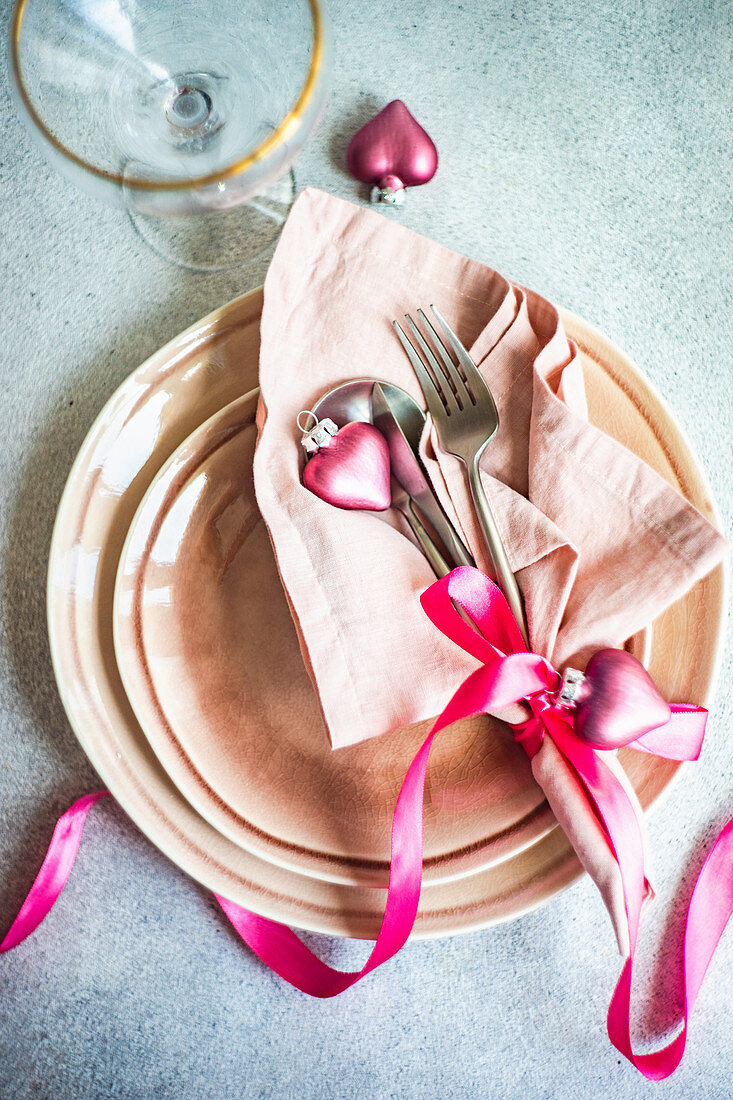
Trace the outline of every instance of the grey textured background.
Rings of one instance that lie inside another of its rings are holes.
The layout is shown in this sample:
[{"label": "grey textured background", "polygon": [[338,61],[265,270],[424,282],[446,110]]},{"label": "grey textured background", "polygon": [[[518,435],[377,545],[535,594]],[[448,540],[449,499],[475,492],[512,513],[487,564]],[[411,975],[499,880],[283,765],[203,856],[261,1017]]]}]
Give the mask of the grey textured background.
[{"label": "grey textured background", "polygon": [[[543,910],[484,933],[412,946],[354,990],[331,1002],[315,1002],[283,985],[240,945],[212,900],[156,851],[113,804],[95,810],[75,871],[57,908],[32,940],[0,961],[0,1094],[4,1097],[298,1097],[639,1097],[722,1098],[733,1093],[733,936],[726,937],[703,988],[682,1067],[669,1083],[649,1085],[609,1047],[603,1019],[619,967],[610,927],[590,882],[583,880]],[[702,460],[726,520],[731,516],[731,13],[722,0],[517,3],[332,0],[336,54],[335,85],[324,124],[297,166],[298,179],[354,199],[360,192],[341,167],[347,138],[375,110],[400,95],[433,135],[443,159],[431,186],[413,191],[400,217],[405,223],[490,264],[596,323],[640,364],[668,399]],[[138,238],[124,215],[78,193],[40,159],[12,110],[4,72],[0,89],[0,211],[2,276],[0,440],[3,629],[0,644],[0,930],[7,928],[36,872],[57,815],[77,796],[100,785],[69,728],[52,678],[44,619],[44,576],[53,518],[68,468],[96,413],[127,372],[195,319],[261,280],[264,269],[222,276],[190,275],[159,260]],[[681,934],[682,906],[668,904],[673,892],[686,899],[708,843],[733,811],[730,691],[718,688],[704,753],[652,815],[651,830],[662,896],[647,924],[648,941]],[[655,947],[644,954],[639,987],[657,992],[641,1038],[653,1044],[666,1034],[676,1015],[670,974]],[[337,965],[359,966],[366,947],[312,938]],[[720,684],[731,682],[731,647],[727,648]],[[10,4],[3,0],[2,31],[6,32]]]}]

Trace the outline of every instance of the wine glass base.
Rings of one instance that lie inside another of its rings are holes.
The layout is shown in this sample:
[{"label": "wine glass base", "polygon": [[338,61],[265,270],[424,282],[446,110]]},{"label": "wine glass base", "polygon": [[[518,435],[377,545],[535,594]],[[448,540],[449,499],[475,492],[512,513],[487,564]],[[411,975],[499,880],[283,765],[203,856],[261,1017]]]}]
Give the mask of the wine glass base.
[{"label": "wine glass base", "polygon": [[158,217],[142,214],[132,209],[127,210],[137,234],[160,256],[174,265],[198,272],[222,272],[244,267],[266,256],[275,246],[296,194],[295,176],[292,170],[261,194],[227,210],[166,217]]}]

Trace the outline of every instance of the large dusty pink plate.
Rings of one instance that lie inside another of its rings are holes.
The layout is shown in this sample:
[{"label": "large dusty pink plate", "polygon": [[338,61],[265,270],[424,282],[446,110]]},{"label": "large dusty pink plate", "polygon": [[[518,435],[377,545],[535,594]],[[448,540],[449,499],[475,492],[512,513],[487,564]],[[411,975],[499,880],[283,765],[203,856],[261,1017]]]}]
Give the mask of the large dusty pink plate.
[{"label": "large dusty pink plate", "polygon": [[[233,843],[198,814],[171,782],[139,726],[123,688],[115,660],[112,633],[112,595],[119,556],[130,521],[155,474],[183,440],[208,417],[251,388],[256,381],[260,293],[243,297],[207,318],[144,364],[116,393],[95,424],[75,464],[60,507],[51,554],[49,581],[49,622],[52,652],[62,697],[78,737],[105,782],[132,817],[162,850],[200,881],[237,902],[282,921],[322,931],[367,936],[376,932],[384,892],[338,885],[287,871]],[[704,481],[687,446],[660,402],[629,362],[589,328],[570,318],[569,331],[583,346],[593,414],[603,424],[612,412],[610,430],[654,465],[709,515],[714,514]],[[425,889],[416,929],[417,936],[443,934],[485,925],[541,903],[579,874],[578,862],[557,828],[545,838],[485,871]],[[706,700],[719,647],[723,600],[723,572],[717,569],[655,625],[651,670],[669,697]],[[645,805],[667,785],[675,768],[630,752],[628,765]],[[395,793],[397,773],[384,784],[385,802]],[[288,776],[279,795],[289,794]],[[688,660],[677,659],[686,647]]]}]

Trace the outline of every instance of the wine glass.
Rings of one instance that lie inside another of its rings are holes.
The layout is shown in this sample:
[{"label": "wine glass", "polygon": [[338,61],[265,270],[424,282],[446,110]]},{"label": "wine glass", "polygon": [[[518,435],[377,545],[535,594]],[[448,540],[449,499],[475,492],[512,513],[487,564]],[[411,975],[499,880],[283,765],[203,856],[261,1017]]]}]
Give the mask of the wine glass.
[{"label": "wine glass", "polygon": [[330,66],[330,43],[322,0],[167,0],[18,0],[10,29],[10,65],[16,102],[32,133],[51,162],[85,191],[126,208],[140,233],[162,256],[197,270],[221,270],[248,263],[264,253],[276,239],[296,193],[292,165],[324,109]]}]

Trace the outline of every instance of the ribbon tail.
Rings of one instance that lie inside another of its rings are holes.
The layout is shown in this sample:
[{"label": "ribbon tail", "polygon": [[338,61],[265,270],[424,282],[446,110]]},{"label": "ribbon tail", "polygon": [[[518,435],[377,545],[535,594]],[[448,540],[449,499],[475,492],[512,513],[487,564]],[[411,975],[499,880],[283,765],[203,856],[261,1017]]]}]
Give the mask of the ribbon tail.
[{"label": "ribbon tail", "polygon": [[642,907],[646,892],[646,879],[644,863],[644,848],[642,828],[634,805],[622,785],[599,753],[574,737],[563,723],[548,719],[551,736],[576,771],[601,819],[620,870],[624,893],[624,901],[628,923],[630,952],[635,949]]},{"label": "ribbon tail", "polygon": [[608,1035],[614,1045],[648,1080],[661,1080],[670,1076],[678,1066],[684,1053],[689,1022],[704,978],[715,951],[733,911],[733,818],[721,831],[707,857],[696,882],[687,912],[683,952],[683,1013],[682,1030],[667,1046],[655,1052],[637,1055],[633,1052],[630,1035],[630,1008],[633,954],[626,962],[610,1002],[607,1020]]},{"label": "ribbon tail", "polygon": [[642,907],[642,915],[646,906],[655,897],[655,890],[653,886],[653,875],[651,849],[646,818],[637,793],[615,751],[606,751],[601,754],[604,764],[623,788],[630,803],[638,823],[641,840],[644,872],[644,899]]},{"label": "ribbon tail", "polygon": [[531,759],[533,776],[543,792],[557,820],[573,847],[582,865],[596,885],[610,917],[615,932],[620,954],[626,956],[629,951],[628,922],[624,902],[623,885],[618,864],[604,827],[589,805],[587,793],[577,773],[550,735],[546,735],[539,749]]},{"label": "ribbon tail", "polygon": [[108,795],[109,791],[104,790],[81,796],[57,821],[43,864],[20,910],[0,945],[0,954],[6,953],[20,944],[34,932],[52,909],[65,887],[77,856],[85,823],[90,810],[100,799]]},{"label": "ribbon tail", "polygon": [[[430,750],[435,736],[450,720],[444,712],[418,750],[409,767],[397,799],[392,826],[390,873],[385,909],[380,930],[368,959],[359,972],[343,972],[330,967],[321,960],[286,926],[254,913],[219,895],[215,895],[225,913],[241,937],[261,960],[292,985],[311,996],[322,998],[336,996],[397,953],[408,939],[417,914],[421,890],[423,863],[423,808],[425,779]],[[58,899],[67,881],[77,855],[84,824],[92,805],[110,792],[102,791],[79,798],[58,821],[42,867],[21,909],[0,946],[0,953],[9,951],[34,932]]]},{"label": "ribbon tail", "polygon": [[[629,928],[629,952],[610,1003],[607,1022],[609,1038],[613,1044],[648,1080],[661,1080],[674,1072],[684,1053],[688,1023],[703,979],[715,950],[733,910],[733,819],[725,826],[715,843],[698,878],[688,911],[684,948],[684,1003],[682,1031],[665,1048],[650,1054],[634,1054],[630,1034],[630,1010],[633,970],[645,885],[642,829],[631,802],[598,753],[572,739],[561,728],[557,733],[563,751],[576,767],[606,826],[620,869]],[[552,736],[557,735],[553,725]]]},{"label": "ribbon tail", "polygon": [[[361,971],[348,973],[335,970],[318,959],[289,928],[252,913],[218,895],[217,899],[237,931],[258,957],[293,986],[315,997],[327,998],[339,994],[397,953],[408,939],[416,918],[421,890],[423,858],[423,801],[427,763],[433,740],[440,731],[461,718],[484,712],[494,705],[506,705],[515,701],[530,687],[544,686],[544,664],[538,669],[524,652],[513,656],[514,662],[502,676],[484,666],[472,673],[457,690],[439,717],[411,763],[399,794],[393,818],[390,872],[384,916],[373,950]],[[523,687],[517,688],[517,677],[523,681]]]},{"label": "ribbon tail", "polygon": [[672,704],[670,708],[672,712],[670,720],[664,725],[648,732],[630,743],[629,747],[665,758],[682,761],[698,759],[702,748],[708,714],[706,709],[688,704]]}]

